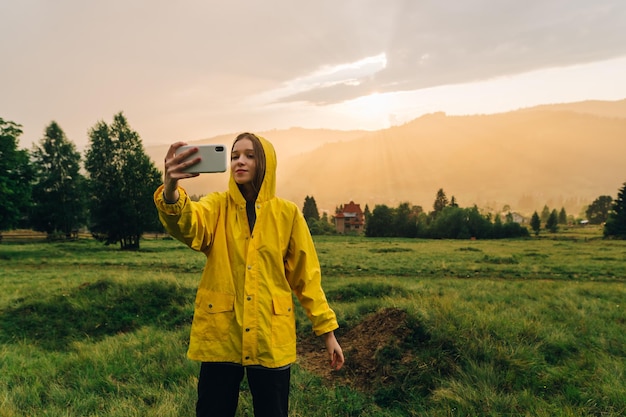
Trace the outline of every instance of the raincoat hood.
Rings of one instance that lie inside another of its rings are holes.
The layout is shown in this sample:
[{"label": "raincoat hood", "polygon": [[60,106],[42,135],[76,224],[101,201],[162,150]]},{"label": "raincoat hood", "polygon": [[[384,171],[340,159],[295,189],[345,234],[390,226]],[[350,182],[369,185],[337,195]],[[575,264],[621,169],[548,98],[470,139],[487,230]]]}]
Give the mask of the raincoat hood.
[{"label": "raincoat hood", "polygon": [[[273,145],[267,140],[261,136],[255,135],[260,140],[265,154],[266,166],[264,178],[256,200],[258,202],[265,202],[275,197],[276,193],[276,175],[277,161],[275,151]],[[229,187],[229,192],[235,201],[236,204],[245,204],[245,200],[236,182],[235,181],[232,169],[230,170]]]}]

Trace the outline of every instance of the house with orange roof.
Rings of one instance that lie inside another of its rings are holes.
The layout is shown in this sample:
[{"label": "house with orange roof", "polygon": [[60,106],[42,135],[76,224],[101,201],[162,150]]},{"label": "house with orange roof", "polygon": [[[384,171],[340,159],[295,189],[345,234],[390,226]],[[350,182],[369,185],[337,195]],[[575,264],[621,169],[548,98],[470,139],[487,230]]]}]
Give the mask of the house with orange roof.
[{"label": "house with orange roof", "polygon": [[346,234],[353,233],[360,234],[364,233],[365,223],[365,217],[360,205],[350,201],[350,203],[344,205],[342,209],[337,213],[335,215],[334,220],[337,233],[342,234]]}]

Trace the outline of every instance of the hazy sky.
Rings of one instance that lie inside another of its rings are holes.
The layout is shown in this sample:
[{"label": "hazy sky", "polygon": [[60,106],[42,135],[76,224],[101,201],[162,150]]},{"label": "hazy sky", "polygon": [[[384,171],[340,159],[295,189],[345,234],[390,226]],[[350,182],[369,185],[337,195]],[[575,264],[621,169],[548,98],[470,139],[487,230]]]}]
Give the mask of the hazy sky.
[{"label": "hazy sky", "polygon": [[88,130],[100,119],[109,123],[116,112],[123,111],[146,145],[200,139],[219,134],[293,127],[352,129],[378,129],[405,122],[428,112],[444,111],[452,115],[499,112],[538,104],[596,99],[613,100],[626,98],[626,0],[322,0],[310,1],[288,0],[173,1],[153,0],[0,0],[0,118],[23,124],[22,148],[40,140],[47,125],[54,119],[78,147],[86,146]]}]

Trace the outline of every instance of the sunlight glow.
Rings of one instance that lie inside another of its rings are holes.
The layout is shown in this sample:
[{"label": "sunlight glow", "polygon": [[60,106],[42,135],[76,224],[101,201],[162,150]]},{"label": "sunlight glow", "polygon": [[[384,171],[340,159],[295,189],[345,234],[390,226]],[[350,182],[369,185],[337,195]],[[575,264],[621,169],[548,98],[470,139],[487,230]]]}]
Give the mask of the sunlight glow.
[{"label": "sunlight glow", "polygon": [[333,105],[331,110],[347,116],[353,121],[358,118],[363,129],[379,129],[405,123],[424,114],[442,111],[451,115],[462,115],[499,113],[542,104],[561,103],[590,100],[618,100],[626,98],[626,83],[621,82],[626,70],[626,57],[595,63],[561,68],[551,68],[512,76],[502,77],[472,83],[449,85],[395,93],[373,94]]},{"label": "sunlight glow", "polygon": [[329,87],[342,84],[347,85],[358,85],[365,79],[386,68],[387,64],[387,58],[385,52],[377,55],[364,58],[355,62],[323,67],[317,71],[299,78],[285,82],[281,88],[266,92],[251,99],[251,101],[260,104],[270,103],[300,93],[310,91],[316,89]]}]

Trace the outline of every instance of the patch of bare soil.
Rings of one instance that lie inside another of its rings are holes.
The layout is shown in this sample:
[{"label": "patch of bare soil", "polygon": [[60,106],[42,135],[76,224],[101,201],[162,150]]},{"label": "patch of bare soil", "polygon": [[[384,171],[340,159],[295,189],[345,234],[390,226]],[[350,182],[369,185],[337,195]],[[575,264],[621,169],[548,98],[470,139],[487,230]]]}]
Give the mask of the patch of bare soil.
[{"label": "patch of bare soil", "polygon": [[382,349],[395,346],[406,337],[408,330],[406,324],[407,312],[397,308],[387,308],[366,316],[362,322],[338,338],[344,352],[345,362],[343,369],[339,371],[332,371],[329,365],[329,358],[324,345],[317,337],[309,337],[299,341],[298,348],[298,362],[303,368],[328,380],[341,381],[359,390],[368,391],[376,384],[383,382],[387,377],[388,369],[384,369],[375,358],[377,354]]}]

